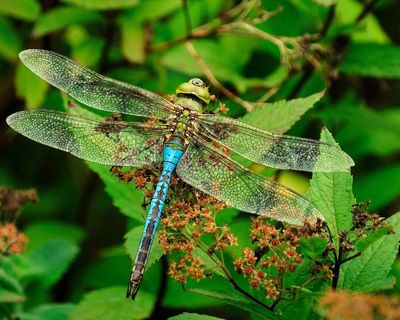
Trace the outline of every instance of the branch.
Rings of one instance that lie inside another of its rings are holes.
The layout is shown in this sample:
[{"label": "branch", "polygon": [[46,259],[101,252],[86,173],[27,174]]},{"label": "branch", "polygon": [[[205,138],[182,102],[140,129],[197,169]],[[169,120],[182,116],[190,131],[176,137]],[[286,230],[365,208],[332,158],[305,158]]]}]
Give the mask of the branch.
[{"label": "branch", "polygon": [[250,102],[242,99],[229,90],[225,87],[218,81],[213,73],[196,50],[191,42],[187,41],[185,44],[186,49],[196,62],[211,84],[218,90],[226,96],[242,106],[249,112],[253,110],[257,106],[262,104]]},{"label": "branch", "polygon": [[355,21],[355,23],[357,23],[364,19],[372,10],[373,12],[374,7],[375,7],[379,0],[371,0],[363,9],[357,17]]}]

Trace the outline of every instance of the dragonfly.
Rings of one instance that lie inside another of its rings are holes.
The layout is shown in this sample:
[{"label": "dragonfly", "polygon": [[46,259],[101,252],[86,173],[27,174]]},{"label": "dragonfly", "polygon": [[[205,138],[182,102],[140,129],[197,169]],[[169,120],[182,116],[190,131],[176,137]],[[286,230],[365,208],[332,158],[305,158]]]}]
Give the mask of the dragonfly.
[{"label": "dragonfly", "polygon": [[337,146],[310,139],[270,133],[219,113],[207,111],[210,103],[209,87],[198,77],[177,86],[175,100],[167,99],[155,93],[142,88],[106,77],[84,67],[64,56],[54,52],[38,49],[28,49],[20,53],[20,59],[32,72],[86,106],[120,115],[134,116],[139,121],[128,121],[118,117],[97,121],[85,116],[51,110],[32,110],[13,113],[6,120],[9,126],[21,134],[37,142],[68,152],[77,157],[104,165],[137,167],[162,165],[162,170],[148,209],[142,236],[130,276],[126,296],[134,299],[139,289],[159,221],[165,204],[171,178],[173,173],[186,183],[203,192],[241,211],[269,217],[281,221],[299,225],[307,218],[324,218],[317,208],[303,196],[288,188],[253,172],[235,160],[234,154],[259,164],[275,168],[315,172],[333,172],[348,171],[354,164],[353,160]]}]

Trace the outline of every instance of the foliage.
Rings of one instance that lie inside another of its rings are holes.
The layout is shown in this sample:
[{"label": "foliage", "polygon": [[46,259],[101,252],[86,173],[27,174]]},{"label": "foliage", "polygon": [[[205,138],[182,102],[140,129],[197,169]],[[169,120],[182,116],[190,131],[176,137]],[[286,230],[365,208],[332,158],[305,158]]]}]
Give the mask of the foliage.
[{"label": "foliage", "polygon": [[[173,1],[152,0],[54,1],[21,0],[3,2],[0,8],[0,71],[1,155],[0,191],[0,318],[15,319],[245,319],[310,319],[399,318],[399,261],[397,257],[400,237],[400,171],[396,157],[400,152],[399,108],[400,51],[397,18],[399,4],[395,1],[316,0],[244,1],[203,0]],[[213,108],[230,116],[272,132],[317,138],[322,124],[321,141],[339,145],[357,162],[352,172],[313,173],[311,179],[301,173],[276,171],[238,159],[255,172],[272,178],[305,195],[322,213],[326,221],[296,227],[241,213],[173,179],[169,199],[137,299],[132,301],[125,298],[126,283],[142,230],[147,206],[160,168],[112,168],[82,161],[26,140],[6,129],[5,117],[20,108],[42,108],[66,110],[96,118],[108,116],[79,105],[31,73],[18,59],[20,49],[38,47],[62,53],[103,74],[165,95],[173,93],[178,84],[194,76],[208,80],[218,101]]]}]

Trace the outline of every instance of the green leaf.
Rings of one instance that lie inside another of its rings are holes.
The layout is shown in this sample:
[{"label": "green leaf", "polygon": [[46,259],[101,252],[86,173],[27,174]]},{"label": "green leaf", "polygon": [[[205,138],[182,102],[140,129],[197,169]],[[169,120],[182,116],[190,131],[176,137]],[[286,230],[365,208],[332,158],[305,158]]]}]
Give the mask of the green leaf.
[{"label": "green leaf", "polygon": [[140,190],[135,187],[132,183],[128,184],[121,181],[110,172],[110,167],[108,166],[93,163],[89,162],[86,162],[91,170],[98,174],[105,186],[105,189],[112,199],[113,204],[120,210],[120,212],[133,219],[137,221],[143,221],[143,217],[146,213],[141,205],[143,201],[144,197],[144,193]]},{"label": "green leaf", "polygon": [[383,236],[389,234],[393,231],[393,229],[390,225],[386,227],[382,227],[374,231],[367,236],[363,238],[362,238],[356,242],[356,247],[357,251],[361,252],[363,251]]},{"label": "green leaf", "polygon": [[[128,254],[129,254],[133,262],[135,260],[136,256],[142,236],[144,225],[135,227],[126,234],[124,238],[126,239],[124,245]],[[154,238],[151,250],[146,267],[146,270],[159,260],[163,254],[163,250],[159,244],[159,237],[157,233]]]},{"label": "green leaf", "polygon": [[337,0],[312,0],[315,2],[321,5],[328,7],[334,5],[339,1]]},{"label": "green leaf", "polygon": [[135,301],[125,298],[126,287],[111,287],[86,294],[81,302],[77,306],[70,316],[70,320],[87,320],[100,319],[105,320],[128,319],[143,319],[149,317],[153,308],[155,300],[151,295],[143,291],[141,291],[135,299]]},{"label": "green leaf", "polygon": [[190,288],[186,291],[200,294],[205,296],[212,297],[221,301],[227,304],[229,304],[241,309],[248,311],[253,314],[257,316],[264,317],[268,317],[268,319],[283,319],[282,317],[257,304],[251,300],[241,295],[234,293],[228,293],[220,291],[215,291],[199,289]]},{"label": "green leaf", "polygon": [[40,320],[44,319],[49,320],[68,320],[70,315],[74,308],[74,305],[65,303],[66,304],[45,304],[35,308],[28,313],[22,314],[18,316],[22,320],[26,319],[29,320]]},{"label": "green leaf", "polygon": [[153,21],[175,12],[182,6],[181,0],[169,0],[168,2],[164,0],[152,0],[150,1],[140,1],[139,5],[131,9],[125,11],[121,14],[120,18],[125,20],[132,21],[136,23],[140,22],[144,22],[145,20],[149,20]]},{"label": "green leaf", "polygon": [[4,288],[0,288],[0,303],[18,303],[22,302],[26,300],[26,297],[22,294],[16,293],[12,291],[3,289]]},{"label": "green leaf", "polygon": [[[398,124],[400,121],[400,115],[399,108],[393,108],[376,111],[364,105],[356,98],[352,94],[348,94],[338,103],[317,112],[313,112],[312,117],[316,117],[326,124],[333,125],[340,128],[337,134],[337,138],[341,143],[345,150],[351,151],[352,156],[360,158],[366,155],[371,155],[386,156],[400,149],[400,139],[397,138],[400,134],[400,128]],[[372,122],[375,130],[370,130]],[[355,180],[356,185],[358,180]]]},{"label": "green leaf", "polygon": [[138,4],[139,0],[100,0],[102,1],[96,0],[62,0],[63,2],[80,7],[93,10],[113,10],[129,8]]},{"label": "green leaf", "polygon": [[301,246],[301,250],[303,254],[313,260],[314,260],[319,257],[326,248],[327,246],[327,239],[316,237],[312,237],[308,238],[302,238],[300,242]]},{"label": "green leaf", "polygon": [[196,256],[200,258],[203,262],[204,265],[214,273],[226,279],[227,279],[227,277],[225,273],[217,266],[217,263],[220,264],[222,264],[216,256],[213,257],[219,262],[214,262],[210,256],[200,249],[201,248],[196,247],[193,253],[194,253],[194,256]]},{"label": "green leaf", "polygon": [[49,11],[48,11],[42,16],[38,19],[34,27],[33,32],[34,37],[40,37],[53,32],[59,31],[65,28],[70,25],[75,24],[82,24],[86,23],[97,22],[102,19],[102,15],[96,12],[89,11],[73,7],[58,7]]},{"label": "green leaf", "polygon": [[70,46],[72,50],[70,55],[72,59],[82,65],[89,67],[96,65],[100,61],[102,54],[105,42],[105,40],[99,37],[95,36],[87,31],[84,26],[80,25],[71,25],[66,29],[65,37]]},{"label": "green leaf", "polygon": [[250,124],[262,129],[276,133],[281,134],[289,130],[293,124],[297,122],[304,113],[314,106],[314,104],[320,100],[324,94],[324,92],[320,92],[305,98],[301,98],[289,100],[290,101],[283,100],[273,103],[268,103],[246,114],[241,120],[246,123]]},{"label": "green leaf", "polygon": [[339,66],[339,71],[352,75],[387,78],[400,78],[400,47],[388,44],[368,43],[355,43],[350,46],[346,55],[343,61]]},{"label": "green leaf", "polygon": [[[334,240],[335,248],[338,249],[339,245],[339,240],[337,236],[341,231],[350,229],[352,220],[352,205],[355,201],[352,192],[352,175],[348,172],[336,172],[328,173],[314,172],[310,184],[310,189],[307,195],[314,205],[318,208],[325,218],[330,229]],[[330,132],[324,127],[321,133],[321,142],[337,145]]]},{"label": "green leaf", "polygon": [[382,208],[398,198],[400,194],[400,165],[392,165],[390,166],[382,167],[363,176],[357,179],[354,184],[354,192],[358,200],[365,200],[370,199],[371,201],[370,210],[377,210]]},{"label": "green leaf", "polygon": [[168,320],[224,320],[221,318],[213,317],[211,316],[194,313],[186,313],[186,312],[179,315],[168,318]]},{"label": "green leaf", "polygon": [[75,225],[67,223],[54,220],[43,220],[39,222],[31,224],[23,231],[29,240],[24,253],[28,254],[36,250],[47,243],[49,239],[56,240],[66,240],[72,244],[78,246],[83,239],[84,231]]},{"label": "green leaf", "polygon": [[[380,25],[379,20],[370,12],[362,21],[357,24],[358,28],[357,28],[351,32],[352,39],[357,42],[372,42],[386,43],[391,41],[383,29]],[[348,0],[344,1],[339,1],[337,2],[335,18],[336,22],[343,26],[347,26],[354,27],[354,22],[358,16],[364,8],[364,4],[363,4],[356,0]]]},{"label": "green leaf", "polygon": [[48,84],[43,80],[37,76],[31,71],[23,64],[19,63],[17,67],[15,81],[16,90],[18,97],[23,98],[28,108],[36,109],[43,103],[46,96],[46,93],[48,88]]},{"label": "green leaf", "polygon": [[78,246],[72,244],[66,240],[50,240],[39,248],[31,253],[28,257],[32,265],[32,273],[35,278],[40,278],[40,283],[47,288],[55,284],[63,275],[76,257],[79,251]]},{"label": "green leaf", "polygon": [[2,1],[0,7],[0,14],[7,15],[19,19],[23,20],[30,21],[36,20],[40,13],[40,5],[38,1],[34,0],[18,0],[16,1]]},{"label": "green leaf", "polygon": [[[225,54],[221,54],[224,52],[224,47],[216,42],[209,40],[198,40],[192,42],[196,50],[210,69],[211,69],[216,77],[220,80],[227,81],[232,83],[239,82],[242,77],[241,71],[244,62],[235,56],[231,56],[228,60]],[[167,51],[161,59],[161,63],[166,67],[192,77],[201,75],[203,73],[198,65],[182,44]]]},{"label": "green leaf", "polygon": [[137,22],[122,17],[118,20],[121,31],[122,51],[124,56],[127,60],[131,62],[140,64],[144,62],[145,58],[145,31],[141,22]]},{"label": "green leaf", "polygon": [[21,40],[18,34],[10,22],[6,19],[0,16],[0,56],[7,60],[11,62],[15,61],[18,57],[18,54],[22,47]]},{"label": "green leaf", "polygon": [[389,274],[398,252],[400,236],[400,211],[387,220],[395,230],[395,234],[387,235],[383,236],[372,244],[363,252],[361,256],[347,262],[342,266],[339,281],[339,287],[345,289],[368,292],[384,289],[393,286],[394,280]]}]

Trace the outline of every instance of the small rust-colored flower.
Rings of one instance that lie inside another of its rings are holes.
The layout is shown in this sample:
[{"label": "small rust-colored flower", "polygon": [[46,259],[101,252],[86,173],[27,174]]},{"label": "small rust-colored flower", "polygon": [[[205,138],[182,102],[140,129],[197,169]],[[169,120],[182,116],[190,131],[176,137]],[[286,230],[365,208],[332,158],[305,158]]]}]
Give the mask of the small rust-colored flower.
[{"label": "small rust-colored flower", "polygon": [[3,255],[17,254],[23,251],[27,242],[27,238],[23,233],[19,232],[15,224],[13,223],[8,223],[4,224],[0,224],[0,254]]}]

